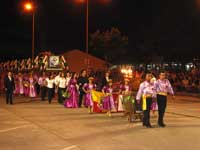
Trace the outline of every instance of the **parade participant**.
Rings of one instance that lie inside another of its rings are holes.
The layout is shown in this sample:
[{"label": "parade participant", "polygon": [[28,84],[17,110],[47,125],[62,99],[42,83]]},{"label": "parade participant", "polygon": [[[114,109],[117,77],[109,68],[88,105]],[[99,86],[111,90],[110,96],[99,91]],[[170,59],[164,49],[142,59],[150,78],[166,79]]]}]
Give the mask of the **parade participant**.
[{"label": "parade participant", "polygon": [[36,92],[35,83],[36,83],[33,77],[33,75],[34,74],[30,73],[29,80],[29,97],[31,98],[35,98],[36,96]]},{"label": "parade participant", "polygon": [[5,76],[4,81],[4,86],[6,93],[6,103],[9,104],[9,102],[12,106],[13,102],[12,99],[13,101],[13,92],[15,89],[15,84],[14,79],[11,72],[10,73],[9,71],[7,76]]},{"label": "parade participant", "polygon": [[86,83],[88,83],[87,74],[86,70],[82,70],[81,73],[80,77],[78,79],[79,93],[80,94],[79,97],[79,104],[78,102],[79,109],[82,105],[82,103],[83,97],[85,93],[83,90],[83,85]]},{"label": "parade participant", "polygon": [[104,77],[102,81],[102,87],[101,85],[102,88],[107,85],[110,79],[110,73],[108,72],[106,72]]},{"label": "parade participant", "polygon": [[56,81],[58,85],[58,102],[59,104],[63,104],[63,98],[62,94],[66,91],[66,81],[67,83],[65,76],[64,77],[64,73],[63,71],[58,79],[60,80]]},{"label": "parade participant", "polygon": [[54,80],[55,78],[55,94],[58,94],[58,98],[59,97],[58,88],[59,80],[62,72],[60,72],[56,75],[55,76]]},{"label": "parade participant", "polygon": [[25,96],[29,96],[29,78],[27,73],[24,73],[24,94]]},{"label": "parade participant", "polygon": [[71,78],[71,76],[70,72],[67,72],[66,75],[66,85],[67,87]]},{"label": "parade participant", "polygon": [[58,86],[59,80],[62,73],[63,72],[59,72],[57,76],[55,76],[55,82],[56,86]]},{"label": "parade participant", "polygon": [[16,81],[16,85],[15,94],[22,95],[24,94],[24,87],[23,83],[24,83],[23,77],[21,73],[18,73],[18,75]]},{"label": "parade participant", "polygon": [[49,76],[50,77],[46,78],[46,85],[48,93],[48,99],[50,105],[54,94],[54,82],[55,82],[53,74],[49,74]]},{"label": "parade participant", "polygon": [[70,108],[78,108],[78,91],[77,78],[77,74],[75,73],[73,73],[72,76],[71,80],[70,80],[68,85],[67,90],[70,94],[70,97],[65,100],[65,107]]},{"label": "parade participant", "polygon": [[154,98],[156,97],[155,86],[150,82],[152,78],[152,73],[146,73],[145,79],[146,79],[145,81],[141,83],[136,97],[137,102],[140,102],[141,97],[142,98],[144,118],[143,119],[143,126],[146,126],[148,128],[152,128],[151,124],[150,123],[150,112],[153,99]]},{"label": "parade participant", "polygon": [[46,76],[45,72],[43,72],[41,77],[39,78],[38,83],[40,86],[41,96],[41,100],[44,101],[46,96],[46,93],[47,89],[45,85],[46,77]]},{"label": "parade participant", "polygon": [[[155,113],[158,109],[158,106],[157,101],[153,101],[151,107],[152,112],[153,116],[157,117],[156,116]],[[152,83],[150,84],[154,84],[155,87],[156,80],[155,76],[153,76],[150,82]]]},{"label": "parade participant", "polygon": [[123,97],[127,95],[130,95],[131,93],[131,88],[129,84],[129,79],[125,79],[124,82],[124,84],[122,85],[120,85],[119,92],[120,93],[118,103],[118,111],[123,111],[124,110],[123,107]]},{"label": "parade participant", "polygon": [[36,94],[39,95],[40,93],[40,85],[38,84],[39,78],[39,73],[34,73],[33,77],[36,82],[35,86],[36,88]]},{"label": "parade participant", "polygon": [[159,127],[163,127],[167,126],[165,125],[163,120],[166,108],[167,102],[167,97],[168,93],[172,95],[173,95],[173,99],[174,97],[174,92],[172,87],[168,79],[166,79],[166,75],[164,71],[161,71],[159,75],[159,79],[156,82],[156,87],[155,85],[157,94],[158,111],[159,116],[158,119],[158,123]]},{"label": "parade participant", "polygon": [[112,82],[111,78],[108,82],[107,86],[104,86],[102,90],[102,91],[105,96],[105,98],[103,100],[103,109],[107,111],[107,115],[110,117],[112,116],[111,112],[112,110],[116,110],[114,103],[114,99],[112,94],[113,94]]},{"label": "parade participant", "polygon": [[85,83],[83,87],[83,91],[87,94],[85,94],[85,98],[84,103],[85,101],[85,106],[88,107],[88,112],[91,113],[93,112],[93,107],[94,105],[92,97],[92,93],[91,92],[96,89],[96,85],[94,84],[93,83],[94,78],[93,77],[89,77],[89,79],[88,77],[89,83]]}]

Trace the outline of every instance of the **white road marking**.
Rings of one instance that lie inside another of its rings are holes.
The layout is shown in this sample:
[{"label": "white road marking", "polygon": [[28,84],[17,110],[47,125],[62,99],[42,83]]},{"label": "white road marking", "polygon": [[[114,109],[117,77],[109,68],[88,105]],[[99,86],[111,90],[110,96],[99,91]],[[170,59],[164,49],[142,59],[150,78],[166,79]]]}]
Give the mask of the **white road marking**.
[{"label": "white road marking", "polygon": [[2,133],[14,130],[27,127],[28,126],[32,126],[30,125],[22,125],[24,126],[20,126],[12,128],[0,130],[0,133]]},{"label": "white road marking", "polygon": [[79,148],[75,145],[74,145],[67,147],[61,150],[70,150],[75,148]]}]

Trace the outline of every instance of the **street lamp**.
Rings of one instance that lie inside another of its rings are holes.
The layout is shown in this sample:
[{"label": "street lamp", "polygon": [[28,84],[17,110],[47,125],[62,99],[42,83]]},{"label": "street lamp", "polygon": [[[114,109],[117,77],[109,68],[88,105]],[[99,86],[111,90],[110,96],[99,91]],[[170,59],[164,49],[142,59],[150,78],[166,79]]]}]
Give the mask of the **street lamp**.
[{"label": "street lamp", "polygon": [[24,10],[28,12],[31,12],[32,14],[32,64],[34,60],[35,45],[35,7],[33,3],[34,2],[26,2],[24,5]]},{"label": "street lamp", "polygon": [[[85,49],[87,56],[86,60],[87,64],[87,68],[88,70],[89,58],[88,60],[89,48],[89,0],[76,0],[77,2],[82,3],[86,3],[86,41],[85,39],[86,44],[85,42],[86,48],[85,46],[86,50]],[[111,1],[112,0],[106,0],[102,1],[104,3],[105,4]]]}]

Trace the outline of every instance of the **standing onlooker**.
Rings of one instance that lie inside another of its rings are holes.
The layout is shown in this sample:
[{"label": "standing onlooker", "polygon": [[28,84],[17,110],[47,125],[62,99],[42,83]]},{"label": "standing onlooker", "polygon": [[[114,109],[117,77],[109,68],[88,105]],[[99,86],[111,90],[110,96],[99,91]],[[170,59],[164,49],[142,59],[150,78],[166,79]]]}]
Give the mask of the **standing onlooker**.
[{"label": "standing onlooker", "polygon": [[79,92],[80,92],[79,95],[80,93],[79,98],[79,104],[78,102],[79,109],[82,105],[82,103],[83,97],[85,93],[83,90],[83,85],[86,83],[88,83],[87,74],[86,70],[82,70],[81,73],[80,77],[78,78]]},{"label": "standing onlooker", "polygon": [[12,100],[13,98],[13,91],[15,90],[15,86],[14,79],[11,72],[8,72],[8,73],[7,77],[6,75],[4,81],[4,85],[6,93],[6,103],[9,104],[9,102],[12,106],[13,102]]}]

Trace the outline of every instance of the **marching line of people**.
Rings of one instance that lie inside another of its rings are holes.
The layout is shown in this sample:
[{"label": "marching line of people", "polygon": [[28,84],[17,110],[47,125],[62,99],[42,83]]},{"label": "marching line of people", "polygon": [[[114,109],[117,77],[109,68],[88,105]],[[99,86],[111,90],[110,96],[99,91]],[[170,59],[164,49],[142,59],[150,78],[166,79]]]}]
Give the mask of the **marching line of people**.
[{"label": "marching line of people", "polygon": [[[65,72],[60,72],[56,75],[52,73],[48,73],[48,77],[44,71],[40,77],[32,73],[28,76],[24,76],[20,73],[14,78],[11,72],[8,73],[4,80],[4,85],[6,93],[6,104],[13,104],[12,98],[13,94],[28,96],[33,99],[40,93],[41,98],[41,102],[45,100],[47,94],[49,104],[51,104],[53,98],[57,95],[58,103],[63,105],[67,108],[79,108],[83,106],[88,107],[88,113],[99,112],[105,112],[110,117],[112,116],[112,112],[121,112],[125,111],[124,103],[124,98],[128,95],[132,95],[132,87],[130,86],[129,79],[125,79],[123,84],[121,84],[118,88],[114,88],[112,79],[110,78],[109,73],[106,73],[104,78],[100,85],[94,82],[95,78],[90,76],[88,79],[86,70],[82,70],[79,77],[77,73],[73,73],[67,72],[65,76]],[[144,117],[143,118],[143,126],[148,128],[152,128],[150,121],[150,111],[158,109],[158,123],[159,127],[165,127],[164,120],[164,116],[167,104],[167,98],[168,94],[174,95],[173,89],[169,81],[166,77],[165,72],[160,72],[158,80],[150,73],[146,73],[145,80],[140,84],[139,89],[136,95],[136,99],[135,103],[140,104],[142,107]],[[114,100],[114,95],[118,95],[117,102]],[[101,90],[97,91],[99,86]]]}]

